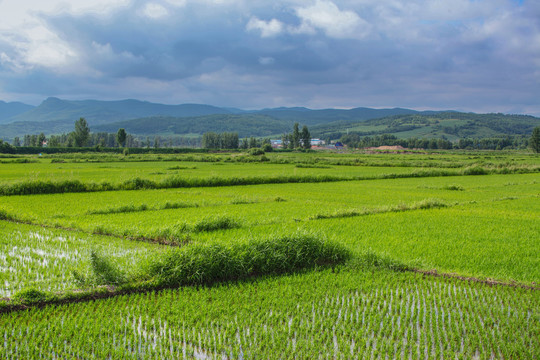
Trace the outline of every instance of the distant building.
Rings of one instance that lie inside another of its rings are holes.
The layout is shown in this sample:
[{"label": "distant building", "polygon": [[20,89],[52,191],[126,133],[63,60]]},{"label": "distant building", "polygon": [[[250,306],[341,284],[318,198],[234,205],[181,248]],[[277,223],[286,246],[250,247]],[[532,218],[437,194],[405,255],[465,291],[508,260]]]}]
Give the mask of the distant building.
[{"label": "distant building", "polygon": [[314,146],[319,146],[324,144],[324,141],[320,139],[311,139],[311,145]]},{"label": "distant building", "polygon": [[341,142],[337,142],[333,145],[337,148],[343,148],[344,146]]},{"label": "distant building", "polygon": [[270,140],[271,146],[274,148],[278,148],[282,147],[282,140]]}]

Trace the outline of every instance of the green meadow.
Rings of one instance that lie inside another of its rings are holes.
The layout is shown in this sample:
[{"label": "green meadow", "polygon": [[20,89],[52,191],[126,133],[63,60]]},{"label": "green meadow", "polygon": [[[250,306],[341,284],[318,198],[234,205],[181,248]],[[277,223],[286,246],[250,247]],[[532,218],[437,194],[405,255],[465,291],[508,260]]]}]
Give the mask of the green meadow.
[{"label": "green meadow", "polygon": [[4,337],[0,358],[49,359],[164,359],[197,358],[212,359],[297,358],[301,359],[428,358],[449,359],[540,358],[540,161],[536,155],[514,152],[425,152],[393,153],[278,152],[256,157],[241,153],[145,155],[75,154],[0,158],[0,335]]}]

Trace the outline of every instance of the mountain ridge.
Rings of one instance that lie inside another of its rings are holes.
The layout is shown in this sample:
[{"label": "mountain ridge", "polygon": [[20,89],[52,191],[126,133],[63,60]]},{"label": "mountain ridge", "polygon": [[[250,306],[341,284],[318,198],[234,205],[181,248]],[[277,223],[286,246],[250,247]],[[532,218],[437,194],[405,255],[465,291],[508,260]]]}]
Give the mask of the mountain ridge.
[{"label": "mountain ridge", "polygon": [[[246,110],[230,107],[226,108],[203,104],[188,104],[168,105],[132,99],[110,101],[92,100],[65,100],[55,97],[49,97],[36,107],[20,103],[7,103],[0,101],[0,139],[11,140],[17,136],[21,137],[27,134],[36,134],[42,132],[47,135],[65,133],[72,131],[74,122],[82,116],[87,120],[93,132],[116,132],[121,126],[129,133],[141,136],[163,135],[168,136],[197,136],[209,131],[220,132],[238,132],[241,137],[256,136],[278,136],[283,133],[290,132],[295,122],[309,126],[313,135],[323,137],[332,137],[352,131],[365,136],[386,133],[399,133],[399,136],[446,136],[453,138],[460,136],[476,136],[474,128],[480,131],[480,136],[490,135],[521,134],[531,129],[540,119],[527,115],[481,114],[457,112],[452,110],[438,111],[434,110],[420,111],[398,107],[378,109],[365,107],[357,107],[349,109],[311,109],[304,107],[287,107],[265,108],[258,110]],[[8,105],[10,105],[13,116],[6,118]],[[436,119],[437,114],[447,114],[444,119]],[[491,126],[486,118],[496,122],[496,126]],[[468,125],[467,121],[477,122],[476,126]],[[455,119],[447,119],[454,114]],[[504,124],[506,120],[514,123]]]}]

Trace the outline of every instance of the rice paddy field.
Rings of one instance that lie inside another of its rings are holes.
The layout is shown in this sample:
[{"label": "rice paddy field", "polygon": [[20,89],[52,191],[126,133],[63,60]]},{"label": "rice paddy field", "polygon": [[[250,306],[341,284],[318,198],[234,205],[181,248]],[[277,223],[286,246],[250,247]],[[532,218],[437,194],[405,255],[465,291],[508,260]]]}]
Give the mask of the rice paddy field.
[{"label": "rice paddy field", "polygon": [[531,154],[514,152],[426,153],[292,153],[251,156],[240,153],[152,155],[69,154],[0,158],[0,359],[540,359],[540,157]]}]

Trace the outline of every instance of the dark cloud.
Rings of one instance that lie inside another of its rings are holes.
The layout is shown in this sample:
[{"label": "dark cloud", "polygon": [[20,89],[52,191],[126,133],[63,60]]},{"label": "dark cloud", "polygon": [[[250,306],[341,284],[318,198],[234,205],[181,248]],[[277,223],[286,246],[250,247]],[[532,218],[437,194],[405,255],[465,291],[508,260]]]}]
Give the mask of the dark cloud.
[{"label": "dark cloud", "polygon": [[415,108],[442,108],[478,111],[507,111],[540,114],[537,96],[540,91],[540,23],[540,6],[530,1],[519,3],[504,0],[484,1],[457,0],[449,4],[420,0],[406,2],[369,2],[317,0],[309,3],[293,1],[259,2],[230,1],[215,5],[203,0],[177,5],[164,1],[134,1],[107,14],[83,13],[40,14],[41,19],[65,47],[72,50],[76,57],[65,51],[56,55],[62,64],[32,64],[14,42],[0,38],[0,82],[3,92],[79,97],[118,98],[136,97],[156,101],[181,102],[190,101],[248,108],[271,106],[351,107],[356,106],[405,106]]}]

